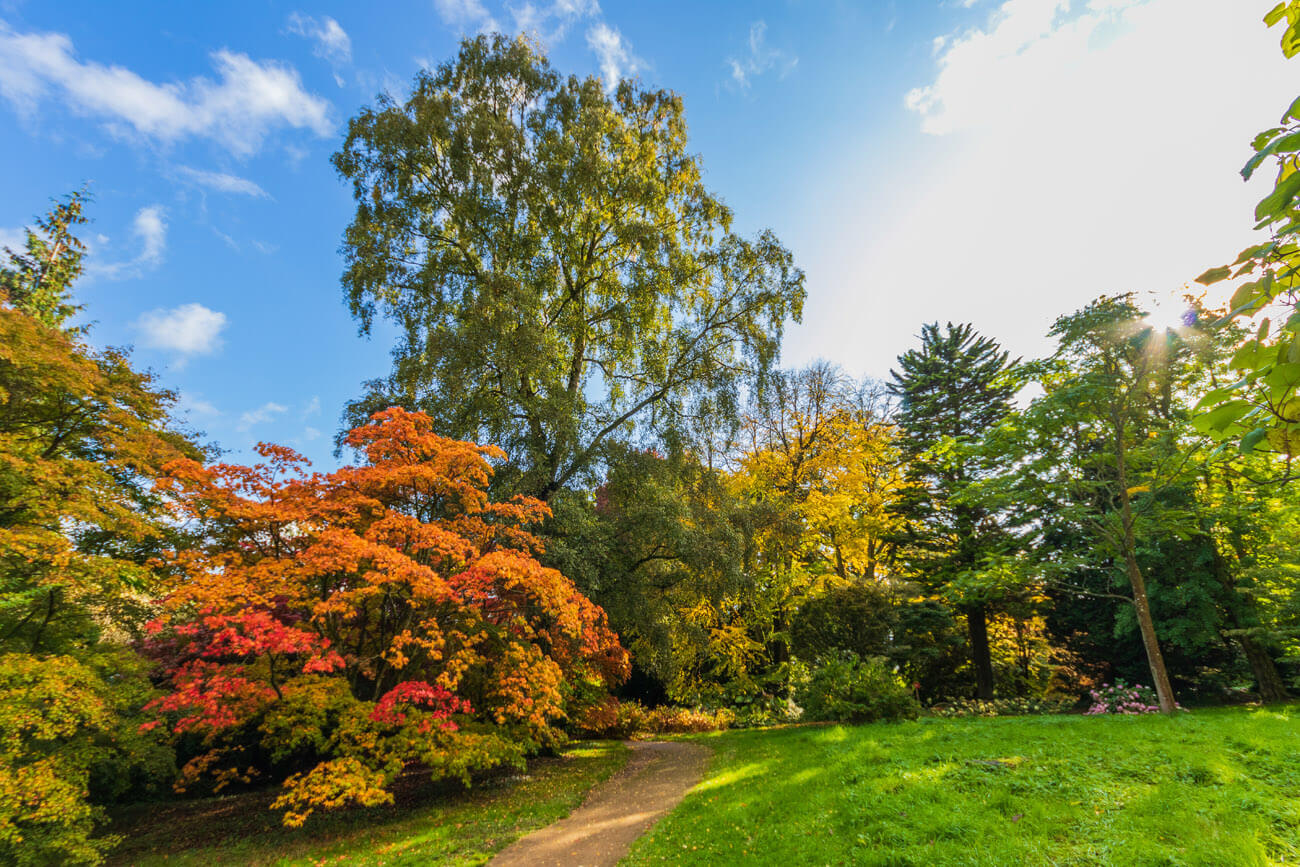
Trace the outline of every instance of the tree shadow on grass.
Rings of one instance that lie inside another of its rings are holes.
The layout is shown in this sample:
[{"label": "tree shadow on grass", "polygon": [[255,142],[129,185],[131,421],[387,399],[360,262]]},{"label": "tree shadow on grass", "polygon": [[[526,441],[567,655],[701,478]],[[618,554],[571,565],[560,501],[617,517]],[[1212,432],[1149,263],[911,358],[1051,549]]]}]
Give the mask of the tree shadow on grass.
[{"label": "tree shadow on grass", "polygon": [[109,832],[123,836],[123,844],[110,854],[109,864],[174,863],[263,863],[356,850],[401,854],[415,842],[448,854],[458,848],[495,850],[513,838],[520,826],[534,827],[563,812],[593,784],[613,772],[625,760],[626,750],[615,743],[571,749],[564,757],[533,759],[525,773],[510,769],[477,777],[469,788],[458,781],[430,781],[428,771],[407,773],[393,785],[394,804],[316,813],[300,828],[283,827],[280,813],[270,807],[280,792],[279,788],[180,802],[129,805],[113,811]]}]

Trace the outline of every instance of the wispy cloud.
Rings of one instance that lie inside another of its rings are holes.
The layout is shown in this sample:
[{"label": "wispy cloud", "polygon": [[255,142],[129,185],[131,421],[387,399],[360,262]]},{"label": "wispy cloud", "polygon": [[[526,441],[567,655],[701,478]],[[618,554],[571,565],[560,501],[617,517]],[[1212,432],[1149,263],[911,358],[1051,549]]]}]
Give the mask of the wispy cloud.
[{"label": "wispy cloud", "polygon": [[779,76],[783,78],[797,66],[798,58],[768,45],[766,40],[767,28],[765,21],[760,20],[751,24],[747,44],[747,53],[740,57],[730,57],[727,62],[731,71],[732,84],[740,88],[748,88],[753,78],[761,75],[770,70],[776,70]]},{"label": "wispy cloud", "polygon": [[304,419],[319,415],[321,411],[321,405],[319,396],[313,396],[307,404],[303,407],[300,418]]},{"label": "wispy cloud", "polygon": [[274,402],[268,402],[255,409],[243,412],[235,429],[241,432],[246,432],[255,426],[272,421],[287,411],[287,406]]},{"label": "wispy cloud", "polygon": [[159,205],[153,205],[141,209],[137,214],[134,221],[134,231],[137,237],[141,239],[142,245],[139,261],[145,264],[157,266],[161,262],[165,251],[167,226],[164,209]]},{"label": "wispy cloud", "polygon": [[133,219],[132,234],[139,244],[139,252],[132,259],[115,262],[98,262],[98,250],[91,247],[87,261],[87,276],[92,279],[122,280],[138,277],[147,270],[154,268],[162,263],[166,248],[167,230],[166,211],[160,204],[154,204],[140,209]]},{"label": "wispy cloud", "polygon": [[218,79],[197,77],[185,82],[155,83],[124,67],[79,60],[70,37],[60,33],[19,33],[0,21],[0,94],[23,114],[34,114],[45,100],[55,100],[77,112],[101,118],[110,132],[122,136],[136,136],[166,144],[190,138],[210,138],[240,157],[253,154],[272,131],[282,127],[308,130],[322,137],[333,132],[328,102],[305,91],[295,68],[276,61],[254,61],[246,55],[222,49],[210,54]]},{"label": "wispy cloud", "polygon": [[499,25],[480,0],[433,0],[434,9],[446,25],[461,32],[470,31],[486,32],[500,30]]},{"label": "wispy cloud", "polygon": [[156,309],[143,314],[136,323],[144,346],[175,353],[180,361],[195,355],[208,355],[218,350],[222,344],[220,334],[227,324],[227,316],[223,313],[214,311],[198,303],[189,303],[170,309]]},{"label": "wispy cloud", "polygon": [[622,78],[633,75],[644,67],[644,62],[634,54],[629,43],[618,30],[601,20],[587,31],[587,43],[599,60],[603,82],[606,89],[611,91],[616,88]]},{"label": "wispy cloud", "polygon": [[507,6],[514,21],[516,31],[532,35],[548,43],[554,43],[563,40],[572,25],[580,20],[600,15],[600,8],[596,0],[556,0],[550,3],[539,3],[528,2],[515,6]]},{"label": "wispy cloud", "polygon": [[313,54],[329,63],[334,70],[334,77],[337,84],[343,86],[343,80],[338,70],[351,62],[351,40],[347,33],[333,17],[325,16],[320,19],[294,12],[288,17],[287,31],[313,41]]},{"label": "wispy cloud", "polygon": [[182,166],[176,169],[178,176],[191,183],[218,192],[262,198],[270,198],[265,190],[255,182],[232,174],[198,169]]}]

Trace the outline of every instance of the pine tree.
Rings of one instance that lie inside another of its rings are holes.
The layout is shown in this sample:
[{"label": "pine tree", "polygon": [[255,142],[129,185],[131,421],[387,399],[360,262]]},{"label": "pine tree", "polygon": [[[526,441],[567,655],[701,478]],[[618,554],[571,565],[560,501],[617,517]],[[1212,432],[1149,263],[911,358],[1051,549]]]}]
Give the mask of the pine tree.
[{"label": "pine tree", "polygon": [[993,513],[963,494],[990,470],[965,449],[1006,416],[1018,387],[1012,374],[1017,365],[995,340],[979,335],[970,324],[948,325],[942,332],[937,322],[922,326],[920,346],[901,355],[888,388],[900,401],[896,416],[914,484],[912,492],[897,508],[906,525],[900,543],[900,557],[926,589],[956,600],[967,620],[972,663],[979,698],[993,698],[993,671],[987,631],[988,599],[961,579],[972,574],[1003,536]]}]

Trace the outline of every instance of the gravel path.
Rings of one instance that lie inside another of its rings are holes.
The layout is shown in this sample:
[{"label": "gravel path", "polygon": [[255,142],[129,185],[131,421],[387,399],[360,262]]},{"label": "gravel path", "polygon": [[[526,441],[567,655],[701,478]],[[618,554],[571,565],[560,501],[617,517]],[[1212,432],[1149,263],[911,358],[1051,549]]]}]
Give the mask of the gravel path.
[{"label": "gravel path", "polygon": [[678,742],[630,742],[632,755],[624,768],[607,781],[593,789],[584,803],[568,817],[524,837],[502,851],[489,863],[494,867],[601,867],[616,864],[627,852],[632,843],[675,806],[702,777],[710,750],[697,744]]}]

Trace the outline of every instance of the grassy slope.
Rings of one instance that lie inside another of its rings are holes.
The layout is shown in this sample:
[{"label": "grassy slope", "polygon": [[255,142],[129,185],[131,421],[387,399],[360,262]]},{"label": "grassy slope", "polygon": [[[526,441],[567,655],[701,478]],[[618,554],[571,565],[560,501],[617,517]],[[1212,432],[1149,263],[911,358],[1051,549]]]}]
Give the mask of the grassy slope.
[{"label": "grassy slope", "polygon": [[707,736],[716,756],[705,780],[677,810],[634,846],[629,863],[934,865],[1170,864],[1225,865],[1296,863],[1300,858],[1300,708],[1267,711],[1238,709],[1200,711],[1175,717],[1052,717],[938,720],[856,727],[802,727]]},{"label": "grassy slope", "polygon": [[627,749],[618,743],[585,743],[565,752],[564,758],[532,762],[527,775],[487,781],[466,792],[429,793],[427,786],[399,793],[397,806],[369,810],[359,809],[314,817],[300,830],[280,827],[277,814],[268,809],[273,793],[261,793],[170,805],[142,805],[122,814],[113,830],[126,838],[112,856],[111,863],[138,865],[299,864],[397,865],[402,864],[482,864],[496,851],[527,832],[550,823],[573,811],[593,785],[609,776],[627,761]]}]

